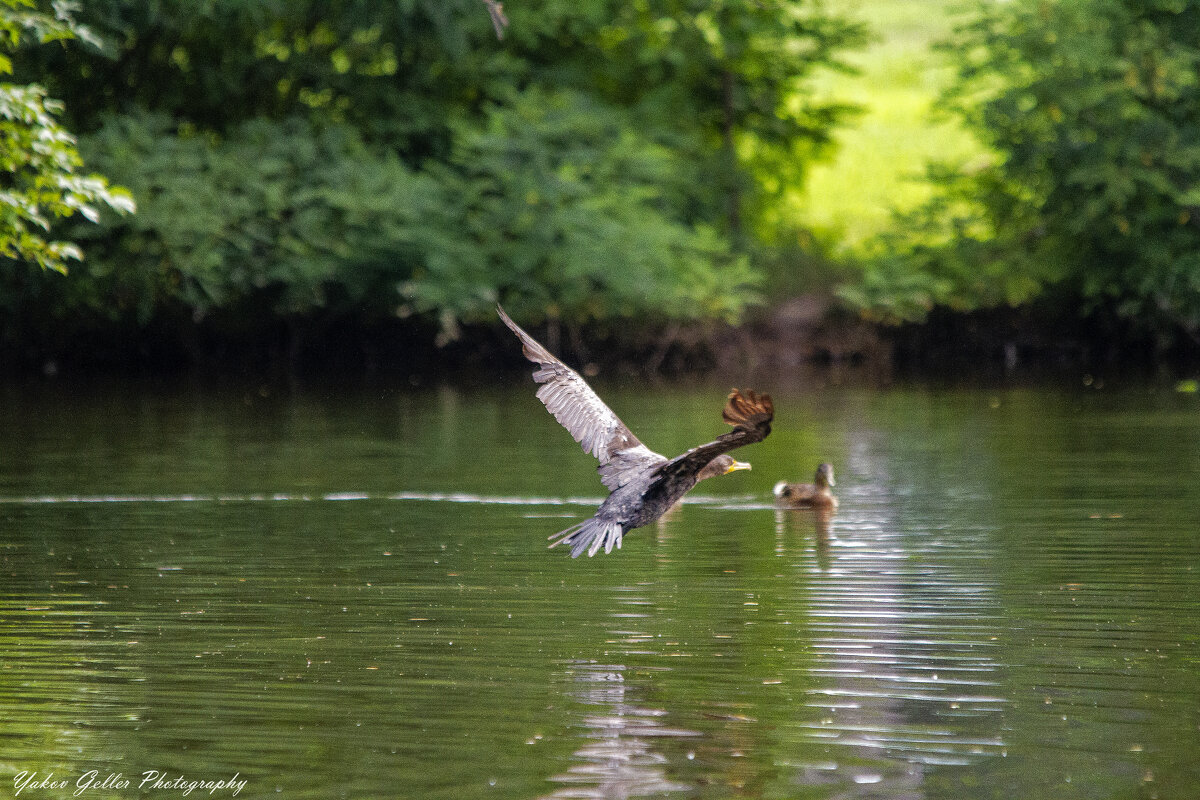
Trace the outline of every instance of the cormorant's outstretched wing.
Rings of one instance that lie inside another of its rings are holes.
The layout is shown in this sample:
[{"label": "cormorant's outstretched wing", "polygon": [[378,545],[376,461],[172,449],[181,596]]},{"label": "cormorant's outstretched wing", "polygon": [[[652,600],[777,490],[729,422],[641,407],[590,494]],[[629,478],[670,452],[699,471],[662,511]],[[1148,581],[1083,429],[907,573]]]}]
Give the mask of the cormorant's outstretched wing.
[{"label": "cormorant's outstretched wing", "polygon": [[500,317],[522,342],[524,355],[539,368],[532,373],[535,381],[542,385],[536,395],[556,419],[587,452],[599,459],[602,482],[611,490],[615,490],[646,470],[667,462],[666,458],[646,447],[608,407],[576,372],[564,364],[511,320],[501,307],[496,305]]},{"label": "cormorant's outstretched wing", "polygon": [[734,427],[733,431],[722,435],[712,442],[693,448],[671,460],[656,470],[654,480],[656,484],[673,482],[686,479],[698,473],[714,458],[733,449],[761,441],[770,433],[770,424],[773,419],[773,404],[769,395],[760,395],[751,390],[742,391],[732,389],[722,415],[724,421]]}]

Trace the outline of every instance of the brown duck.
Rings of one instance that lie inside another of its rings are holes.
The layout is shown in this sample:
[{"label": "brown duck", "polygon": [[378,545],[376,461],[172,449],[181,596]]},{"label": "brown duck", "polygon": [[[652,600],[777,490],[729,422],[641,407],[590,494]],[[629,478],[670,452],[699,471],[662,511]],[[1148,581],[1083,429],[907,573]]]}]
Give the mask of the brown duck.
[{"label": "brown duck", "polygon": [[837,498],[832,494],[831,489],[835,484],[833,469],[829,463],[821,463],[816,470],[813,483],[788,483],[782,480],[775,485],[773,493],[778,503],[789,507],[804,508],[836,509],[838,504]]}]

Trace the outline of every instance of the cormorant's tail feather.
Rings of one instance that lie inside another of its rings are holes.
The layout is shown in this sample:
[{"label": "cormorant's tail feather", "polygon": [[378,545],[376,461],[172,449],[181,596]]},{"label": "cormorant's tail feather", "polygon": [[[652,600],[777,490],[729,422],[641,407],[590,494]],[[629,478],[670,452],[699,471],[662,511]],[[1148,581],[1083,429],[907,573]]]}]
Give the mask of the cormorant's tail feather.
[{"label": "cormorant's tail feather", "polygon": [[564,543],[570,545],[572,558],[577,557],[586,551],[589,557],[595,555],[602,546],[605,553],[610,553],[614,547],[620,549],[623,533],[621,525],[617,522],[603,520],[593,517],[548,537],[553,540],[549,547],[553,547]]}]

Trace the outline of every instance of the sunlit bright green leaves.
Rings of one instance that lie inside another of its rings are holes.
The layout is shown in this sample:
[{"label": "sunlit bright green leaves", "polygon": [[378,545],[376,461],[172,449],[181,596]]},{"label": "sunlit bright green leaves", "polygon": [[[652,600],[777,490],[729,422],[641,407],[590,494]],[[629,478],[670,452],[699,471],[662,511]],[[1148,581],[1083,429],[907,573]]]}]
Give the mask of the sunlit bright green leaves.
[{"label": "sunlit bright green leaves", "polygon": [[[82,252],[74,242],[54,240],[52,227],[57,220],[78,215],[97,223],[102,206],[127,214],[135,208],[127,191],[112,187],[101,176],[80,174],[83,163],[78,154],[75,139],[59,122],[63,104],[48,98],[41,85],[0,84],[0,258],[33,263],[45,269],[66,272],[68,262],[81,260]],[[0,41],[5,48],[14,49],[25,39],[44,42],[87,36],[86,30],[72,23],[69,4],[58,4],[55,17],[38,12],[32,0],[0,0]],[[0,74],[12,72],[11,56],[0,57]]]},{"label": "sunlit bright green leaves", "polygon": [[[885,316],[892,305],[902,318],[920,318],[922,309],[937,303],[965,308],[1026,301],[1048,285],[1061,285],[1165,335],[1176,329],[1200,335],[1200,224],[1194,203],[1200,162],[1200,8],[1190,4],[1120,0],[1019,0],[980,5],[977,20],[961,31],[953,46],[962,74],[953,99],[979,135],[998,154],[993,163],[968,174],[948,172],[941,177],[944,194],[928,206],[910,228],[914,235],[895,237],[889,257],[874,265],[862,289],[848,290],[852,299]],[[916,285],[921,302],[905,301]],[[934,230],[943,231],[941,242],[929,241]],[[872,285],[877,289],[869,301],[865,292]]]}]

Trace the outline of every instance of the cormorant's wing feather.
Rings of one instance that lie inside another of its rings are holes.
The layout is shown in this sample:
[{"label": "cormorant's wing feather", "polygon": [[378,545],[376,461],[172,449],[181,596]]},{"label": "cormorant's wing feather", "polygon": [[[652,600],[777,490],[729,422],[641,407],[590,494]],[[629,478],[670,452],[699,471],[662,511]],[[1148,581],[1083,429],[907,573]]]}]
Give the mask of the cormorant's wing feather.
[{"label": "cormorant's wing feather", "polygon": [[540,385],[536,395],[556,419],[587,452],[599,459],[602,482],[611,490],[615,490],[646,469],[666,463],[667,459],[646,447],[637,438],[576,372],[565,365],[509,318],[500,305],[496,307],[501,318],[522,342],[524,355],[539,368],[532,375]]},{"label": "cormorant's wing feather", "polygon": [[761,441],[770,433],[770,424],[773,419],[773,404],[769,395],[760,395],[751,390],[742,391],[732,389],[722,415],[724,421],[734,427],[733,431],[722,435],[712,442],[693,448],[671,460],[657,470],[655,477],[656,482],[684,479],[698,473],[714,458],[733,449]]}]

